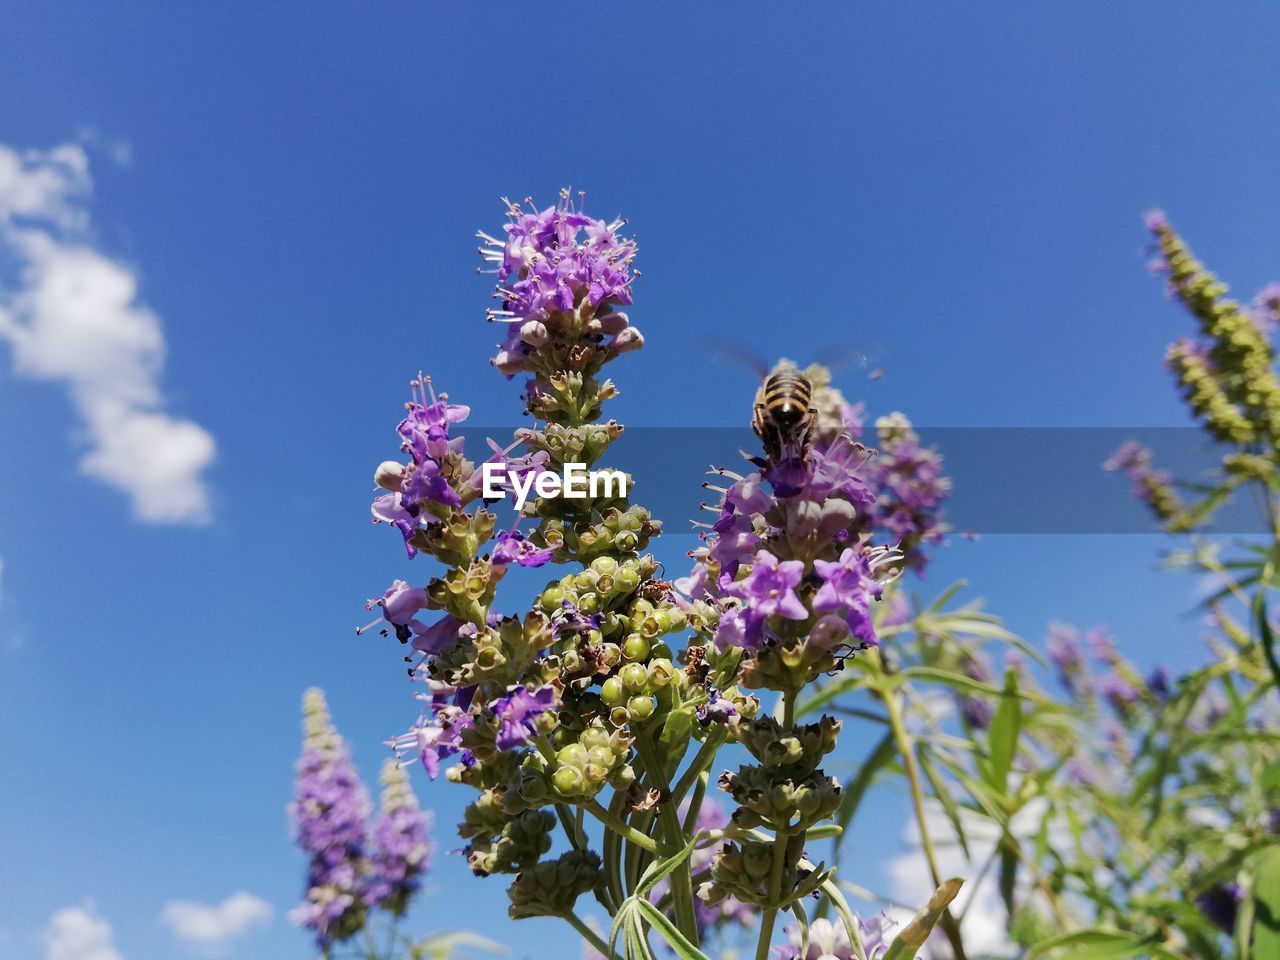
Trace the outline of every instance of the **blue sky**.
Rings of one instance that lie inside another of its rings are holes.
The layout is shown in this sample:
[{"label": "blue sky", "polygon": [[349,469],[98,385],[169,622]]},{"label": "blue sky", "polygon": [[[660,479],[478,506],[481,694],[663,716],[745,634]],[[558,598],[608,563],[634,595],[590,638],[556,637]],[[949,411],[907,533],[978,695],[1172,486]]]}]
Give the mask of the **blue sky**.
[{"label": "blue sky", "polygon": [[[616,366],[623,394],[610,411],[628,425],[743,424],[754,383],[734,367],[707,363],[706,338],[739,337],[765,353],[811,356],[830,344],[868,344],[882,357],[886,379],[845,383],[877,413],[900,408],[927,426],[1163,426],[1186,422],[1159,361],[1166,343],[1188,326],[1145,270],[1140,213],[1159,205],[1244,297],[1280,274],[1280,76],[1276,14],[1265,4],[980,4],[651,5],[632,11],[569,2],[538,10],[405,5],[11,4],[0,38],[0,143],[16,153],[76,145],[89,165],[69,208],[91,219],[78,236],[138,290],[103,321],[132,325],[136,350],[101,357],[79,341],[28,354],[0,337],[0,955],[18,960],[149,960],[194,955],[159,918],[170,900],[215,904],[242,889],[274,907],[275,919],[226,945],[234,958],[308,957],[308,942],[282,919],[302,880],[284,825],[302,690],[321,684],[366,773],[375,775],[382,740],[413,716],[394,651],[352,637],[363,603],[395,576],[425,577],[367,517],[371,467],[395,449],[391,432],[411,373],[424,367],[484,424],[512,423],[517,392],[488,368],[487,279],[475,276],[474,231],[500,226],[499,195],[551,197],[563,183],[586,190],[592,212],[628,215],[641,248],[635,310],[649,347]],[[944,551],[925,591],[961,576],[1021,633],[1038,640],[1049,618],[1110,623],[1138,660],[1197,655],[1187,582],[1152,575],[1157,537],[1023,536],[956,544]],[[548,920],[508,925],[501,883],[470,880],[459,858],[441,855],[416,926],[480,928],[528,957],[571,955],[573,941]],[[98,947],[55,956],[40,937],[57,910],[94,903],[82,941]],[[872,880],[902,817],[890,794],[849,875]],[[441,847],[467,791],[417,783],[439,814]],[[133,432],[174,437],[181,462],[160,462],[129,444]],[[23,291],[12,249],[0,267],[1,303]],[[688,540],[671,537],[664,556],[678,559]]]}]

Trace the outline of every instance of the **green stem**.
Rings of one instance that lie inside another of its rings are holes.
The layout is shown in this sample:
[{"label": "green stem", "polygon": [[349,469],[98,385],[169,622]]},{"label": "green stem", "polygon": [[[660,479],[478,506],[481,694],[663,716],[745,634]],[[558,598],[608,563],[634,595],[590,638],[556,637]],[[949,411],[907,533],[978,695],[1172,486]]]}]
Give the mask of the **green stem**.
[{"label": "green stem", "polygon": [[[657,807],[659,822],[667,849],[664,853],[669,856],[675,854],[685,846],[685,837],[674,799],[668,787],[662,761],[654,749],[647,731],[641,731],[635,740],[642,763],[647,769],[649,778],[664,797]],[[696,947],[699,943],[698,928],[689,861],[688,857],[669,875],[677,926]]]},{"label": "green stem", "polygon": [[[786,851],[789,835],[787,829],[777,829],[773,840],[772,859],[768,891],[768,905],[764,911],[759,932],[756,953],[756,960],[767,960],[769,952],[778,911],[778,904],[782,894],[782,880],[786,864]],[[781,723],[784,731],[789,731],[793,728],[795,719],[797,691],[789,690],[783,693],[782,704],[783,713]]]},{"label": "green stem", "polygon": [[722,730],[717,729],[709,735],[680,779],[672,790],[672,804],[678,806],[703,771],[710,767],[719,749],[724,743],[725,735]]},{"label": "green stem", "polygon": [[[900,702],[896,691],[889,690],[882,693],[889,723],[902,758],[911,793],[913,808],[934,887],[941,887],[942,880],[927,820],[919,772],[913,748],[902,717]],[[955,960],[967,960],[958,924],[948,907],[940,918],[940,924],[950,943]]]},{"label": "green stem", "polygon": [[603,824],[616,832],[630,843],[654,854],[658,854],[660,849],[658,843],[653,839],[627,824],[621,819],[605,808],[597,800],[592,800],[580,805],[585,810]]},{"label": "green stem", "polygon": [[612,960],[617,960],[616,954],[611,951],[608,944],[580,918],[574,912],[570,911],[563,915],[564,919],[571,924],[580,935],[598,952],[603,956]]}]

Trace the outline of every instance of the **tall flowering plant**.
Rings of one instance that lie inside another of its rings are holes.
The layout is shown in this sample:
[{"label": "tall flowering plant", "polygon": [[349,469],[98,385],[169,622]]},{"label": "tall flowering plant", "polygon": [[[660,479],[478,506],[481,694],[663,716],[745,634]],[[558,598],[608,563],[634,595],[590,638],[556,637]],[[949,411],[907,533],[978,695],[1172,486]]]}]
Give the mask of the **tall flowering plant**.
[{"label": "tall flowering plant", "polygon": [[[1140,671],[1106,630],[1052,625],[1045,646],[1047,661],[974,605],[953,607],[954,588],[930,603],[908,603],[893,583],[874,620],[881,647],[806,693],[798,713],[835,706],[880,735],[847,785],[836,822],[848,827],[873,780],[902,778],[912,799],[921,854],[935,876],[959,859],[977,880],[954,920],[945,914],[929,950],[932,958],[983,955],[1059,958],[1130,956],[1193,960],[1280,957],[1280,704],[1274,630],[1267,603],[1280,550],[1276,505],[1277,384],[1272,339],[1280,298],[1272,285],[1246,307],[1226,298],[1226,289],[1199,263],[1162,216],[1148,218],[1171,294],[1191,311],[1201,332],[1170,347],[1168,364],[1193,414],[1217,445],[1220,469],[1214,477],[1178,479],[1156,468],[1152,452],[1128,443],[1105,466],[1129,474],[1135,493],[1169,532],[1185,539],[1170,563],[1218,581],[1204,602],[1210,663],[1180,675],[1162,667]],[[1231,498],[1246,493],[1259,505],[1265,535],[1232,545],[1199,533]],[[1004,915],[995,936],[964,922],[977,901]],[[1055,676],[1042,684],[1038,660]],[[990,653],[1005,648],[1001,670]],[[908,471],[918,483],[930,472]]]},{"label": "tall flowering plant", "polygon": [[[801,724],[796,705],[818,677],[876,648],[876,609],[906,557],[877,539],[876,530],[930,516],[936,504],[908,484],[879,498],[863,473],[870,455],[842,420],[785,449],[753,456],[741,471],[718,470],[719,502],[689,576],[671,583],[649,550],[662,525],[633,499],[633,484],[566,497],[541,480],[575,465],[597,471],[624,428],[603,411],[618,390],[603,368],[645,342],[623,308],[631,305],[636,247],[620,221],[597,221],[566,194],[552,207],[510,203],[502,236],[482,235],[482,253],[496,274],[499,305],[488,313],[508,331],[492,363],[507,378],[522,377],[521,401],[536,423],[475,457],[455,429],[470,413],[420,376],[398,430],[402,457],[377,467],[374,519],[396,527],[410,557],[426,553],[440,565],[420,587],[399,579],[369,605],[380,614],[372,627],[410,647],[409,674],[420,686],[421,715],[393,744],[405,758],[476,792],[458,828],[476,875],[509,874],[510,917],[562,917],[605,957],[652,958],[654,937],[685,957],[700,957],[719,928],[759,920],[755,957],[764,960],[777,940],[784,955],[914,956],[959,884],[943,882],[929,907],[889,945],[851,913],[828,865],[810,859],[810,844],[840,832],[831,819],[843,801],[842,785],[822,768],[840,735],[842,722],[829,715]],[[541,591],[510,606],[498,604],[500,583],[517,568],[556,570]],[[578,904],[586,896],[609,915],[609,933],[602,937],[582,917]],[[712,781],[718,752],[734,744],[745,761]],[[537,490],[506,520],[500,495],[512,489]],[[838,914],[838,925],[808,921],[813,897]],[[719,788],[732,810],[718,816],[708,794]],[[910,548],[932,541],[938,530],[922,527]],[[785,911],[795,923],[785,938],[777,920]],[[760,709],[765,695],[779,701],[773,716]]]},{"label": "tall flowering plant", "polygon": [[[289,810],[296,843],[308,858],[305,900],[290,913],[293,922],[311,932],[322,957],[336,957],[339,951],[373,960],[398,956],[406,958],[445,958],[461,946],[492,947],[490,942],[471,934],[450,934],[414,940],[399,928],[420,888],[430,863],[432,847],[429,837],[430,815],[421,810],[402,766],[390,759],[381,768],[382,793],[377,813],[353,763],[348,746],[333,725],[322,690],[312,688],[303,698],[303,749],[297,764],[295,795]],[[381,916],[385,930],[377,929],[376,917]]]}]

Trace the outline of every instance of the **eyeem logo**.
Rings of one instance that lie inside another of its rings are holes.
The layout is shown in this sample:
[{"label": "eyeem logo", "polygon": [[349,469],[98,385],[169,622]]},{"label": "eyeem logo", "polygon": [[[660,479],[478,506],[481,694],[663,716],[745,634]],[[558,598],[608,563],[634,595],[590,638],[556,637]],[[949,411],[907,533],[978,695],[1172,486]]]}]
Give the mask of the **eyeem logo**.
[{"label": "eyeem logo", "polygon": [[499,499],[505,497],[508,489],[515,492],[515,509],[522,510],[531,491],[541,498],[563,497],[573,499],[624,497],[627,491],[627,478],[625,473],[617,470],[588,471],[583,463],[569,463],[564,465],[562,475],[557,475],[554,471],[526,472],[523,477],[519,473],[506,470],[505,464],[498,462],[487,462],[482,465],[483,495],[486,499]]}]

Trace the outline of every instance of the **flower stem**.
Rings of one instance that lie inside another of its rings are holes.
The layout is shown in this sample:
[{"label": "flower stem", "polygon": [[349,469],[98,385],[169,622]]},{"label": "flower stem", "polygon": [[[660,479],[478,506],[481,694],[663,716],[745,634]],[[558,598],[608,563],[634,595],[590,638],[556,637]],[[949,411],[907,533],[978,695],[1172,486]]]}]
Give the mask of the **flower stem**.
[{"label": "flower stem", "polygon": [[[787,829],[776,829],[773,844],[771,869],[769,881],[769,905],[763,913],[757,944],[756,960],[767,960],[770,948],[778,910],[777,904],[782,894],[782,879],[786,864],[786,849],[788,845],[789,834]],[[789,731],[793,728],[795,719],[797,690],[786,690],[782,696],[782,726],[784,731]]]},{"label": "flower stem", "polygon": [[[668,787],[662,761],[654,749],[646,730],[636,738],[636,744],[650,781],[666,797],[658,806],[659,824],[663,834],[667,855],[673,855],[685,846],[684,830],[679,818],[675,799]],[[687,857],[670,875],[670,884],[677,926],[696,947],[699,943],[699,938],[689,862]]]},{"label": "flower stem", "polygon": [[604,807],[597,800],[591,800],[581,805],[584,810],[593,816],[603,824],[616,832],[631,843],[653,854],[658,854],[660,850],[658,843],[652,838],[631,827]]},{"label": "flower stem", "polygon": [[[886,708],[887,718],[902,758],[911,793],[913,807],[931,877],[935,888],[942,886],[942,879],[937,863],[937,858],[927,821],[919,772],[911,742],[903,721],[899,696],[895,690],[883,691],[882,698]],[[967,960],[958,924],[950,910],[945,908],[939,923],[950,943],[955,960]]]}]

